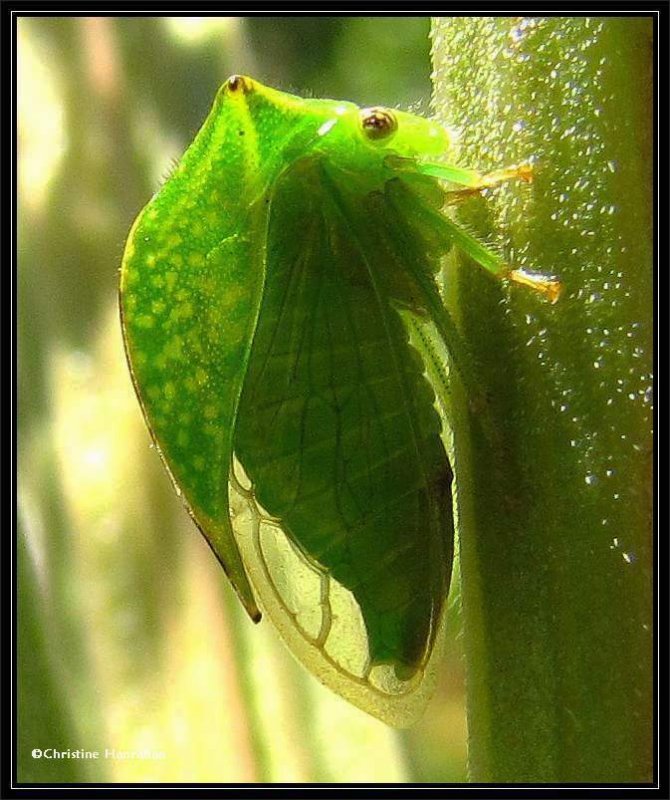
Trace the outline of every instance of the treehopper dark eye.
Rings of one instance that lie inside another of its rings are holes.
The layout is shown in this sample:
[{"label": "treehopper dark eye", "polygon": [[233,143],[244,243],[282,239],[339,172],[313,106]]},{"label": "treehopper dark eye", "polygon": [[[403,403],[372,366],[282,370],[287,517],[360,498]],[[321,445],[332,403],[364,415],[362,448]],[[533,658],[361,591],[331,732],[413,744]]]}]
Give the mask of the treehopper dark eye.
[{"label": "treehopper dark eye", "polygon": [[[410,341],[407,320],[430,328],[464,374],[469,370],[456,330],[441,301],[434,278],[443,252],[456,245],[494,275],[516,277],[502,261],[443,213],[449,197],[444,180],[467,193],[522,174],[521,169],[493,177],[428,161],[448,150],[449,133],[433,121],[401,112],[328,100],[304,99],[267,88],[247,77],[233,76],[224,84],[205,123],[174,172],[133,224],[123,257],[120,297],[125,347],[137,394],[153,439],[192,516],[222,564],[250,616],[257,621],[262,607],[295,655],[321,681],[359,707],[392,725],[408,725],[420,714],[431,692],[440,653],[453,556],[452,476],[425,362]],[[523,282],[545,286],[531,275]]]},{"label": "treehopper dark eye", "polygon": [[377,108],[370,108],[361,110],[360,115],[362,128],[367,137],[372,140],[387,139],[394,134],[397,129],[397,120],[393,112],[389,109]]}]

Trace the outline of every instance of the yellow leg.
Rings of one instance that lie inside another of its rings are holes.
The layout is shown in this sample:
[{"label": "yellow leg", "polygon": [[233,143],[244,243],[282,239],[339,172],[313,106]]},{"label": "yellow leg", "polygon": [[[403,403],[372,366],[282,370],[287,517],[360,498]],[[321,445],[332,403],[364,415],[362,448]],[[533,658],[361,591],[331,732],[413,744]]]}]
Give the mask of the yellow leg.
[{"label": "yellow leg", "polygon": [[502,276],[516,283],[530,288],[545,296],[552,304],[556,303],[560,297],[563,287],[560,281],[553,277],[544,275],[537,273],[532,273],[519,269],[513,269]]},{"label": "yellow leg", "polygon": [[463,189],[447,192],[446,204],[450,205],[455,204],[485,189],[492,188],[510,180],[520,180],[527,183],[533,182],[533,169],[531,164],[522,164],[494,171],[481,176],[476,183]]}]

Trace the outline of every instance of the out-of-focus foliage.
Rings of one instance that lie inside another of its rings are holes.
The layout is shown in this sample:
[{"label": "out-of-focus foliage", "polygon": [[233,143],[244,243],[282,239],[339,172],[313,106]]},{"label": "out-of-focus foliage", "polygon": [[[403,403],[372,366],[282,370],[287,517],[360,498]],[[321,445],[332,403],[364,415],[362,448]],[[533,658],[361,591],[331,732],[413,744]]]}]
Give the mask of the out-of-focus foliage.
[{"label": "out-of-focus foliage", "polygon": [[[271,86],[365,103],[428,107],[430,66],[427,18],[315,18],[22,18],[18,20],[19,96],[19,610],[19,780],[24,781],[204,781],[221,782],[458,781],[464,779],[465,729],[459,643],[450,643],[438,695],[421,723],[401,736],[355,710],[320,687],[294,663],[267,624],[254,627],[241,611],[218,565],[181,506],[149,441],[125,364],[116,306],[117,275],[124,242],[134,217],[201,125],[219,84],[232,72],[248,73]],[[99,760],[32,758],[33,748],[102,751]],[[104,758],[105,749],[159,753],[165,757]]]}]

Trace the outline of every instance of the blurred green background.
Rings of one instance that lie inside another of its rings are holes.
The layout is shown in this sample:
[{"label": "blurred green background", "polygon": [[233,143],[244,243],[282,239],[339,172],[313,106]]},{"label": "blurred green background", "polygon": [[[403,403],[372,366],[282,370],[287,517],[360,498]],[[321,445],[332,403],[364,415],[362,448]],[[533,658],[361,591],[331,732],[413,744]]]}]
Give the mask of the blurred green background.
[{"label": "blurred green background", "polygon": [[[458,607],[452,591],[450,638],[437,693],[422,720],[408,732],[396,733],[331,695],[292,661],[268,623],[255,628],[241,611],[214,557],[181,506],[150,443],[126,368],[117,313],[117,276],[125,239],[134,218],[199,129],[220,83],[232,72],[247,73],[272,86],[305,94],[427,111],[430,97],[429,18],[312,17],[162,18],[19,18],[18,23],[19,191],[19,780],[27,782],[101,781],[276,782],[464,782],[466,731]],[[160,752],[160,758],[34,759],[33,748]]]}]

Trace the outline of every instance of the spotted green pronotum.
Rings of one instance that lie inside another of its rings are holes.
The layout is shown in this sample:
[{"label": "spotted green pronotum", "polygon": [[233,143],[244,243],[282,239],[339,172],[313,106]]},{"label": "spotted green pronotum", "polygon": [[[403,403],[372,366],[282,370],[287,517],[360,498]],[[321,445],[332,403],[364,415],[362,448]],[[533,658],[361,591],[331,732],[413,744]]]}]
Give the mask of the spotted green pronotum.
[{"label": "spotted green pronotum", "polygon": [[325,684],[369,713],[395,726],[411,724],[429,697],[440,647],[453,553],[451,471],[425,363],[409,341],[407,318],[428,327],[445,346],[465,379],[469,366],[455,327],[444,308],[434,278],[444,253],[455,245],[491,273],[534,285],[551,296],[557,285],[513,270],[443,213],[445,204],[511,177],[530,178],[522,167],[487,176],[432,161],[449,153],[450,134],[435,121],[383,108],[362,109],[351,103],[297,97],[268,88],[247,77],[233,76],[220,88],[208,118],[172,175],[140,214],[128,238],[121,274],[121,314],[128,360],[149,430],[178,490],[254,621],[265,611],[295,655]]}]

